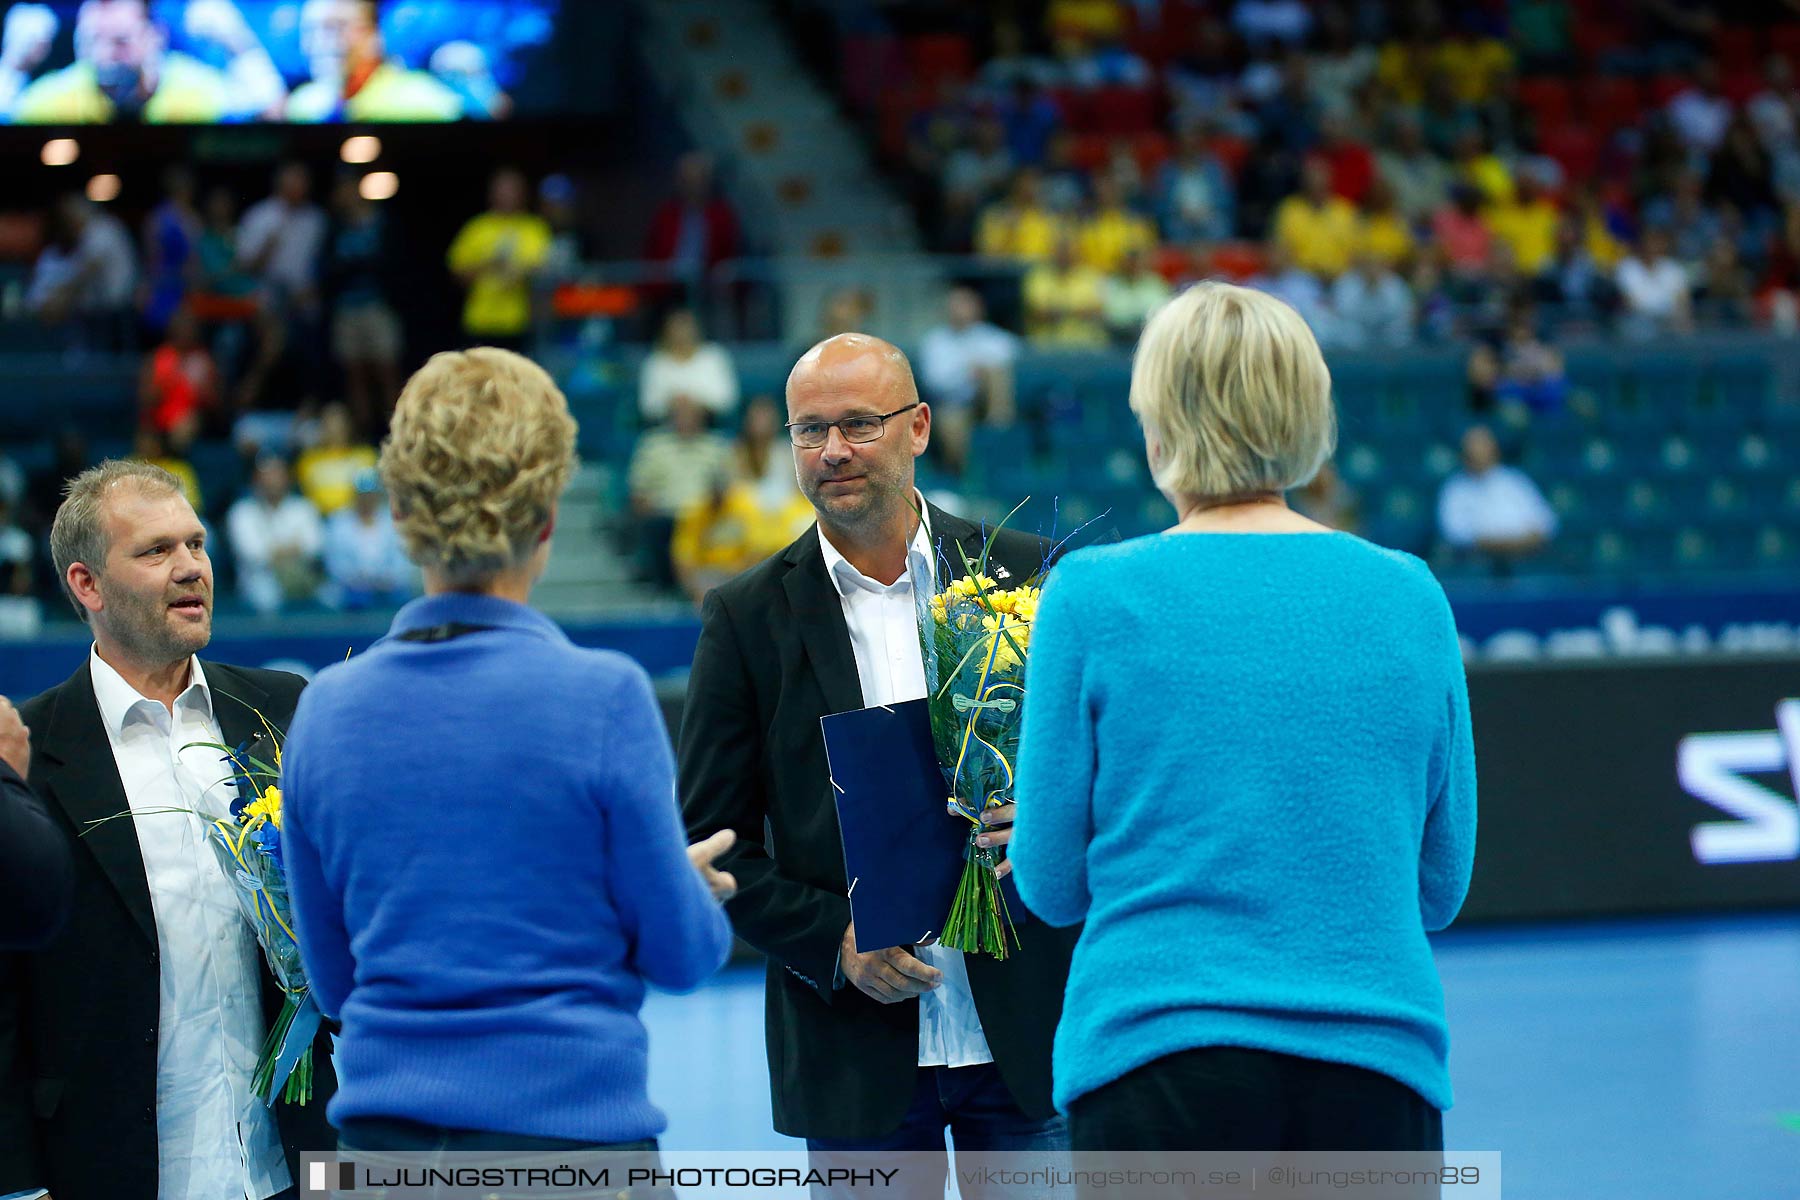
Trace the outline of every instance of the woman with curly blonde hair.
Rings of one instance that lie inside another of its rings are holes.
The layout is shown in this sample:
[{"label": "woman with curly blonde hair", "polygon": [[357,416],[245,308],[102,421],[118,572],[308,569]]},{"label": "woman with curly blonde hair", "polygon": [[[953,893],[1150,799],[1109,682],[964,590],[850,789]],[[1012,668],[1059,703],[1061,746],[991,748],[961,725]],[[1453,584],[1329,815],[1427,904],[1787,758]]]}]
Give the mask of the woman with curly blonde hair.
[{"label": "woman with curly blonde hair", "polygon": [[426,595],[400,611],[388,635],[367,652],[322,673],[303,698],[284,752],[284,849],[302,948],[319,1008],[340,1022],[340,1088],[328,1111],[345,1148],[360,1150],[652,1149],[666,1121],[646,1095],[646,1032],[638,1016],[646,984],[690,990],[724,963],[731,937],[720,903],[735,884],[710,866],[730,835],[684,850],[668,740],[644,670],[620,654],[579,648],[526,601],[549,558],[559,499],[574,468],[576,425],[551,377],[527,359],[502,349],[437,354],[403,389],[379,464],[404,544],[425,575]]}]

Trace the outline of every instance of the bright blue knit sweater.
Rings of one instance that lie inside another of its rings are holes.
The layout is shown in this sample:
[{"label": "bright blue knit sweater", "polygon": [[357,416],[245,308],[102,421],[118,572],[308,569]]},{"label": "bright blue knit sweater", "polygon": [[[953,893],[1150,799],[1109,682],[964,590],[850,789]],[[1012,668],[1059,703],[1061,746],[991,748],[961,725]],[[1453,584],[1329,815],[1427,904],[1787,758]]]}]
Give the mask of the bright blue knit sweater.
[{"label": "bright blue knit sweater", "polygon": [[1084,921],[1054,1048],[1055,1097],[1059,1107],[1156,1059],[1194,1047],[1244,1047],[1363,1067],[1402,1081],[1440,1109],[1451,1105],[1443,995],[1426,932],[1449,924],[1462,904],[1471,872],[1475,837],[1475,769],[1464,674],[1449,606],[1423,563],[1344,534],[1166,534],[1075,553],[1053,570],[1038,613],[1030,650],[1012,857],[1022,898],[1034,913],[1055,925]]},{"label": "bright blue knit sweater", "polygon": [[[667,1123],[647,1095],[647,1033],[638,1016],[647,985],[690,990],[723,964],[731,947],[728,920],[686,858],[668,738],[643,669],[619,654],[576,648],[552,621],[526,607],[486,596],[442,595],[410,603],[371,650],[323,672],[302,697],[284,752],[284,849],[302,949],[319,1007],[344,1022],[337,1058],[341,1082],[329,1118],[389,1118],[459,1128],[607,1143],[654,1137]],[[453,623],[493,627],[439,643],[403,642],[394,635]]]}]

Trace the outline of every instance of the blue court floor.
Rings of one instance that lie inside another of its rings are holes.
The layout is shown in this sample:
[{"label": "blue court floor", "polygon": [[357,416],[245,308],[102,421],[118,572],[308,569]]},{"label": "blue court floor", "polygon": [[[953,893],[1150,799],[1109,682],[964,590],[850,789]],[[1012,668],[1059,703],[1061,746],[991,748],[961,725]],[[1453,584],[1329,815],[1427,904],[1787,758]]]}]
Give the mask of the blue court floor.
[{"label": "blue court floor", "polygon": [[[1452,1071],[1458,1102],[1445,1123],[1449,1148],[1501,1151],[1506,1200],[1800,1200],[1800,912],[1750,917],[1617,922],[1454,932],[1436,939],[1453,1040]],[[651,1092],[672,1121],[663,1144],[672,1149],[744,1150],[794,1147],[771,1130],[764,1054],[761,968],[733,968],[693,996],[654,995],[645,1010],[651,1033]]]}]

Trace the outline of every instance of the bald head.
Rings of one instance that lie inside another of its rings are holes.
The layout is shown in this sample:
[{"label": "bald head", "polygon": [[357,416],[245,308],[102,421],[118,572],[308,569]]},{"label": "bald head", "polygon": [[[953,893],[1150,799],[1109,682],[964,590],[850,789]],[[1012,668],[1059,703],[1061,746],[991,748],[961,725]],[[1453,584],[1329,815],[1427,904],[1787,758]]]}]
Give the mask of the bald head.
[{"label": "bald head", "polygon": [[917,390],[909,360],[903,352],[885,340],[863,333],[848,332],[835,335],[817,343],[799,359],[790,373],[787,385],[790,419],[795,415],[793,405],[797,387],[803,394],[818,388],[833,391],[849,389],[865,395],[888,394],[900,398],[898,403],[910,403],[917,398]]},{"label": "bald head", "polygon": [[[795,447],[796,474],[801,488],[828,529],[847,536],[873,537],[904,525],[913,507],[914,461],[929,444],[930,410],[920,402],[909,361],[898,348],[879,338],[859,333],[842,333],[816,344],[799,359],[789,376],[786,392],[789,423],[825,428],[823,445]],[[894,545],[903,546],[907,538],[899,536]]]}]

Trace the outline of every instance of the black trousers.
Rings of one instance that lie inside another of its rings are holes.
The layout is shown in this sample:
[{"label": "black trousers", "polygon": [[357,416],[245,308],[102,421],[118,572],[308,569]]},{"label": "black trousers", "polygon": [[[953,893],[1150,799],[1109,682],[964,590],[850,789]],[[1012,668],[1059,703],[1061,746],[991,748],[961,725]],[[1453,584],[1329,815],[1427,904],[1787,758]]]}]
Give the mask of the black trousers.
[{"label": "black trousers", "polygon": [[1074,1150],[1175,1151],[1442,1151],[1442,1114],[1413,1090],[1387,1076],[1361,1068],[1255,1050],[1218,1047],[1183,1052],[1158,1059],[1074,1101],[1069,1112]]}]

